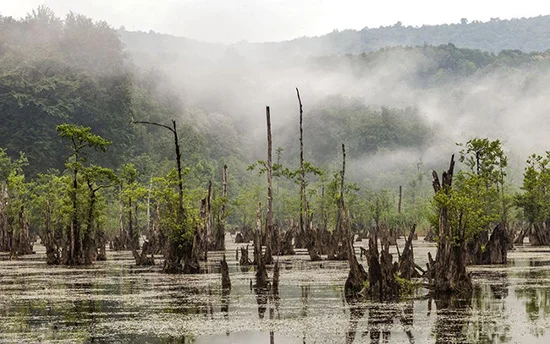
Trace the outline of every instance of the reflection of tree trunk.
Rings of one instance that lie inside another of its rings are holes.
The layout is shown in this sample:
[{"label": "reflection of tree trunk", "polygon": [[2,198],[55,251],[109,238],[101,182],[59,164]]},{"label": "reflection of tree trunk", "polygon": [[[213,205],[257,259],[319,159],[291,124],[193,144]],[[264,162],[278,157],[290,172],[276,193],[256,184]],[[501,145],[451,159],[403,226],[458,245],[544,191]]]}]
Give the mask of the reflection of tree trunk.
[{"label": "reflection of tree trunk", "polygon": [[469,307],[470,299],[457,299],[448,296],[444,296],[437,299],[435,302],[437,310],[437,317],[434,326],[435,326],[434,331],[437,344],[450,343],[463,343],[467,342],[464,332],[464,327],[470,315]]},{"label": "reflection of tree trunk", "polygon": [[354,342],[356,336],[358,323],[363,317],[365,313],[365,308],[360,305],[350,304],[350,316],[348,330],[346,333],[346,344],[350,344]]}]

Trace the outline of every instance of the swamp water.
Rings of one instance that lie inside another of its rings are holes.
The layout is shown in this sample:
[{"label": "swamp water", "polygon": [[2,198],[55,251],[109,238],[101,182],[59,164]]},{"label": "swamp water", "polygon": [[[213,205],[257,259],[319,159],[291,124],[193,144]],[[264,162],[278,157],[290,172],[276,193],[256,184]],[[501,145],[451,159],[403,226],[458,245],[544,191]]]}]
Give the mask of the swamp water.
[{"label": "swamp water", "polygon": [[[108,252],[108,260],[83,268],[52,267],[45,264],[43,246],[36,246],[37,254],[10,261],[6,256],[0,256],[0,343],[293,343],[550,343],[550,248],[519,247],[508,253],[508,266],[488,266],[468,267],[473,274],[474,294],[470,301],[455,300],[448,302],[425,298],[426,290],[419,290],[416,299],[394,303],[377,303],[369,302],[349,304],[344,300],[343,287],[348,271],[347,262],[309,262],[305,251],[296,256],[280,257],[280,299],[256,293],[251,287],[254,276],[253,268],[241,270],[235,259],[235,250],[238,246],[227,237],[227,252],[232,288],[228,295],[222,294],[219,264],[221,253],[210,253],[206,268],[208,273],[197,275],[168,275],[160,273],[160,267],[136,268],[129,252]],[[416,263],[425,267],[428,250],[435,254],[435,244],[414,241]]]}]

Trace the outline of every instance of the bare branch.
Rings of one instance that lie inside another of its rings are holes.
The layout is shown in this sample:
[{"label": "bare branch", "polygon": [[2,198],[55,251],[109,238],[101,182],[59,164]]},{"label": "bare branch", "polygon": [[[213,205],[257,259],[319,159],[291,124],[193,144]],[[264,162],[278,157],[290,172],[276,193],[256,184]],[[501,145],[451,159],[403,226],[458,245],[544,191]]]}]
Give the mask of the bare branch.
[{"label": "bare branch", "polygon": [[166,125],[161,124],[153,122],[143,121],[134,121],[131,123],[138,124],[146,124],[158,126],[163,127],[173,132],[174,132],[174,129]]}]

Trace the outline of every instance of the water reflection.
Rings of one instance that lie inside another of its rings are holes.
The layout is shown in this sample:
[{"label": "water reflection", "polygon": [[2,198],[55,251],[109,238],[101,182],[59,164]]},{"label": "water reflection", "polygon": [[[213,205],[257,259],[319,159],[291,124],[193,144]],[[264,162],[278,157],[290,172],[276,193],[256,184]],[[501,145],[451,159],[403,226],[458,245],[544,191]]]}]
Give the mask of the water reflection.
[{"label": "water reflection", "polygon": [[[550,250],[530,251],[526,248],[509,253],[509,266],[472,267],[475,288],[471,300],[407,300],[397,303],[346,302],[341,286],[347,275],[347,262],[308,263],[306,254],[281,258],[281,281],[277,294],[271,287],[259,290],[248,286],[254,279],[254,271],[241,271],[236,261],[229,261],[232,286],[231,292],[221,289],[219,272],[192,276],[160,274],[157,268],[134,268],[131,254],[108,252],[110,260],[89,268],[48,267],[35,257],[18,261],[0,261],[0,342],[143,343],[291,343],[544,343],[548,343],[550,323]],[[213,254],[205,264],[219,264],[220,257]],[[418,256],[423,256],[430,247],[415,247]]]}]

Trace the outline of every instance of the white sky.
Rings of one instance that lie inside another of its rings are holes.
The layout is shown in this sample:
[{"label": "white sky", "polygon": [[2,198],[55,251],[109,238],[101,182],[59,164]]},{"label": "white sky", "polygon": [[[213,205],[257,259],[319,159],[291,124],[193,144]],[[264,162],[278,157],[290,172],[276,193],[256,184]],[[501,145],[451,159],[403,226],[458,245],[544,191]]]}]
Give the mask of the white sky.
[{"label": "white sky", "polygon": [[392,25],[399,21],[406,25],[419,26],[423,24],[457,23],[462,18],[485,21],[493,17],[504,19],[550,14],[550,0],[464,0],[460,1],[430,0],[383,0],[379,1],[365,0],[0,0],[0,14],[5,16],[22,17],[39,5],[43,4],[53,9],[60,17],[71,11],[82,14],[97,20],[104,20],[116,28],[123,25],[129,30],[155,31],[207,41],[227,43],[245,40],[253,42],[286,40],[302,36],[322,35],[336,29],[357,29]]}]

